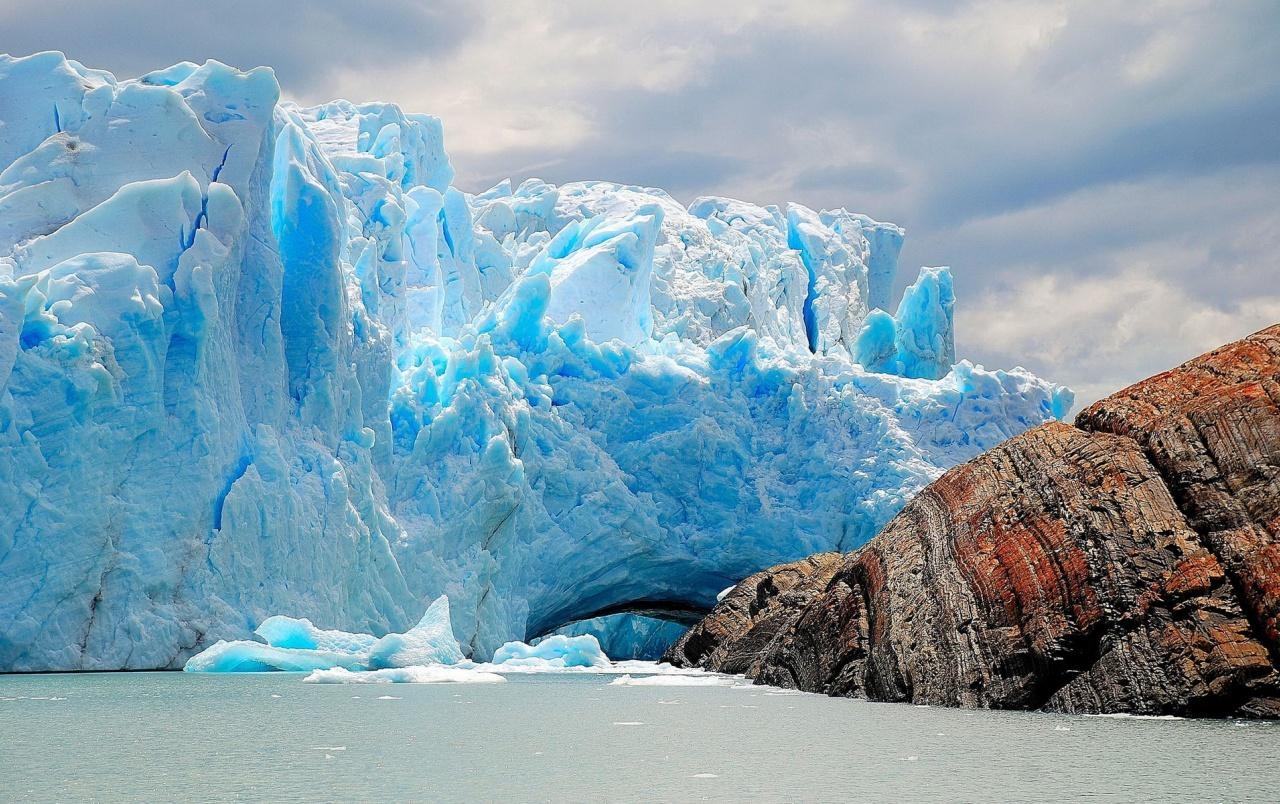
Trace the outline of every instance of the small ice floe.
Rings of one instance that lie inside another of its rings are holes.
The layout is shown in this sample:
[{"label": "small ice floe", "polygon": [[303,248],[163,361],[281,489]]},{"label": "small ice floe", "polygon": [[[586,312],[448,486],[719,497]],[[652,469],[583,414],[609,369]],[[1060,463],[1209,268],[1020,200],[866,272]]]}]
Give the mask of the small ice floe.
[{"label": "small ice floe", "polygon": [[656,702],[659,705],[680,705],[681,702],[677,700],[660,700]]},{"label": "small ice floe", "polygon": [[309,620],[282,616],[273,616],[264,621],[254,633],[260,640],[219,641],[187,660],[184,671],[211,673],[284,671],[297,672],[338,669],[357,671],[412,667],[429,664],[455,665],[465,659],[451,629],[448,598],[442,595],[431,603],[417,625],[402,633],[390,633],[381,637],[316,628]]},{"label": "small ice floe", "polygon": [[402,700],[402,698],[394,696],[384,695],[378,697],[377,700]]},{"label": "small ice floe", "polygon": [[439,665],[429,665],[366,671],[352,671],[341,668],[314,671],[302,680],[308,683],[412,683],[419,684],[442,683],[500,683],[506,680],[500,675],[463,668]]},{"label": "small ice floe", "polygon": [[348,749],[344,746],[332,746],[328,747],[324,746],[316,746],[318,747],[313,747],[309,750],[332,752],[330,751],[344,751]]},{"label": "small ice floe", "polygon": [[645,724],[640,721],[616,721],[611,724],[617,726],[640,726]]},{"label": "small ice floe", "polygon": [[719,778],[717,774],[707,773],[698,773],[690,776],[690,778],[703,779],[710,779]]},{"label": "small ice floe", "polygon": [[906,757],[906,761],[913,762],[918,761],[918,756],[914,755],[909,755],[911,756]]},{"label": "small ice floe", "polygon": [[1071,728],[1065,726],[1059,725],[1053,729],[1057,732],[1067,732],[1071,731]]},{"label": "small ice floe", "polygon": [[491,664],[500,665],[505,669],[524,667],[534,670],[563,670],[567,668],[607,667],[610,661],[594,635],[569,636],[558,634],[540,639],[534,645],[516,641],[506,643],[494,652]]},{"label": "small ice floe", "polygon": [[282,698],[282,696],[278,694],[271,694],[270,698],[274,699],[278,699]]},{"label": "small ice floe", "polygon": [[733,679],[714,675],[663,675],[635,677],[625,673],[609,682],[609,686],[727,686],[733,683]]},{"label": "small ice floe", "polygon": [[1186,719],[1180,716],[1166,715],[1149,715],[1125,713],[1102,713],[1100,714],[1086,714],[1085,717],[1107,718],[1114,719],[1156,720],[1174,721]]}]

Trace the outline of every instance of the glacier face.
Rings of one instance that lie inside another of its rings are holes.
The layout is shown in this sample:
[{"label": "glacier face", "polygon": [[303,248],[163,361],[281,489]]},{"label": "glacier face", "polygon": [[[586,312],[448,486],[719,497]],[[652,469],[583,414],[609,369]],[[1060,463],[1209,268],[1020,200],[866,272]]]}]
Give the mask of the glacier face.
[{"label": "glacier face", "polygon": [[455,188],[439,120],[384,104],[336,103],[305,109],[283,102],[272,72],[185,63],[127,81],[49,53],[0,60],[0,519],[0,670],[170,668],[219,639],[245,639],[265,617],[283,611],[344,632],[403,632],[438,594],[453,601],[453,629],[467,654],[484,659],[507,640],[535,638],[567,623],[628,610],[687,613],[709,607],[722,588],[771,563],[862,543],[941,470],[1071,407],[1070,392],[1027,374],[953,363],[950,273],[926,270],[891,315],[887,312],[903,231],[857,214],[699,198],[686,208],[659,190],[593,182],[554,186],[533,180],[471,196]]}]

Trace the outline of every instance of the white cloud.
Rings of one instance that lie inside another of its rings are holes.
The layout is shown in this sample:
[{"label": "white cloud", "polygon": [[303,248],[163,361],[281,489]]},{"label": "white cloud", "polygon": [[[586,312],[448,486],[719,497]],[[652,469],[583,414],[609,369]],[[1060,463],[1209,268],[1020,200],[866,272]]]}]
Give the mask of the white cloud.
[{"label": "white cloud", "polygon": [[1074,387],[1079,405],[1085,405],[1126,385],[1280,321],[1280,294],[1248,298],[1220,307],[1194,297],[1149,270],[1137,267],[1119,274],[1077,280],[1056,276],[1036,276],[968,301],[958,312],[958,324],[978,350],[1026,355],[1026,362],[1039,363],[1050,376]]}]

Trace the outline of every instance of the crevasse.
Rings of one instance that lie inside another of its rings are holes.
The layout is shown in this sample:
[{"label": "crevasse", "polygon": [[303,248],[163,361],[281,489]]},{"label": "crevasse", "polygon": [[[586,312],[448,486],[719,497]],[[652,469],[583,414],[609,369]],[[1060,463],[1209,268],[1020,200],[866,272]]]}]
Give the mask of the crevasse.
[{"label": "crevasse", "polygon": [[453,631],[466,655],[483,660],[507,640],[528,640],[572,623],[630,610],[680,620],[708,607],[724,587],[771,563],[862,543],[943,469],[1071,407],[1071,393],[1020,370],[992,371],[953,360],[950,273],[927,271],[891,317],[887,306],[903,231],[855,214],[702,198],[685,207],[660,190],[600,183],[501,185],[475,196],[456,189],[439,120],[384,104],[283,104],[272,72],[185,63],[128,81],[46,53],[0,60],[0,521],[0,670],[171,668],[218,640],[248,639],[258,622],[282,612],[349,633],[404,633],[435,596],[449,594]]}]

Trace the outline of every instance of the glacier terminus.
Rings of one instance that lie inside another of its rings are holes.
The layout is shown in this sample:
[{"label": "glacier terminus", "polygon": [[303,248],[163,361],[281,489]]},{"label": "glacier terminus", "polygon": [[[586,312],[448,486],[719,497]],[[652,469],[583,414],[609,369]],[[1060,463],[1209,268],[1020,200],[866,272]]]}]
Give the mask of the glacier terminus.
[{"label": "glacier terminus", "polygon": [[[1021,370],[991,371],[955,358],[952,274],[924,268],[900,299],[892,299],[903,230],[856,213],[702,197],[685,206],[661,190],[602,182],[501,184],[477,195],[456,188],[440,120],[389,104],[336,102],[306,109],[284,101],[272,71],[183,63],[127,81],[49,52],[0,63],[0,671],[176,668],[220,640],[247,640],[273,614],[307,619],[311,629],[370,636],[351,650],[376,669],[380,650],[414,649],[381,636],[409,634],[433,600],[447,594],[459,660],[487,661],[507,641],[528,641],[581,622],[630,612],[685,623],[709,609],[724,588],[769,565],[864,543],[944,469],[1072,408],[1071,392]],[[273,620],[286,641],[301,633],[294,621]]]}]

